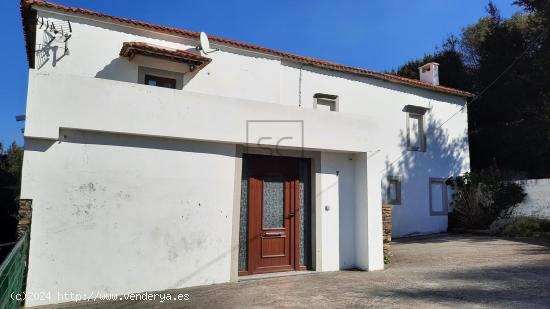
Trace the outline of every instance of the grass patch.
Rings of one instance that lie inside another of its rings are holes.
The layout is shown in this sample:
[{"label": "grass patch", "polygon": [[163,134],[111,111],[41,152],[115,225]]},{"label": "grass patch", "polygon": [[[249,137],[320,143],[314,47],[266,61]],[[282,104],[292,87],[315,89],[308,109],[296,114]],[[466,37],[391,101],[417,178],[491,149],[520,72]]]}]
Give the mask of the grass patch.
[{"label": "grass patch", "polygon": [[527,217],[523,217],[521,218],[517,218],[511,221],[503,230],[501,234],[508,237],[526,237],[537,238],[550,239],[550,220],[546,219],[542,219]]},{"label": "grass patch", "polygon": [[390,264],[391,262],[391,255],[389,254],[384,254],[384,264]]}]

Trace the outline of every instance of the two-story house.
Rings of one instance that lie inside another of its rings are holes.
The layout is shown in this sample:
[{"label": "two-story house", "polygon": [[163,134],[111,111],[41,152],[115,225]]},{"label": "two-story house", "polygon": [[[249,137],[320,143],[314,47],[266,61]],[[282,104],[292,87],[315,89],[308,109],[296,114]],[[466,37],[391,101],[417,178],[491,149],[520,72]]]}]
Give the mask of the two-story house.
[{"label": "two-story house", "polygon": [[[447,229],[448,195],[443,179],[469,170],[466,103],[470,93],[438,85],[436,63],[421,67],[422,80],[413,80],[306,57],[213,36],[208,38],[195,32],[156,25],[36,0],[23,0],[21,6],[29,66],[23,173],[21,198],[33,201],[27,292],[122,293],[152,291],[234,281],[240,277],[262,273],[311,270],[320,272],[351,268],[383,270],[381,205],[393,204],[393,237],[441,232]],[[27,300],[27,306],[60,302],[54,298]]]}]

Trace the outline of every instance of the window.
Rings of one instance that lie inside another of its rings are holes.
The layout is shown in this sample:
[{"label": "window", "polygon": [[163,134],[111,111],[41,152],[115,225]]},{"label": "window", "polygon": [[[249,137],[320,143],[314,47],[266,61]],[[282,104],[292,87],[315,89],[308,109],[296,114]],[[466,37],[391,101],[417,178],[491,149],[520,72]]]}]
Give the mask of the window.
[{"label": "window", "polygon": [[386,198],[387,203],[393,205],[400,205],[401,203],[401,184],[400,177],[396,176],[389,176],[388,179]]},{"label": "window", "polygon": [[407,150],[414,151],[426,151],[426,140],[424,126],[424,115],[428,109],[421,107],[407,105],[404,110],[407,114],[407,124],[406,122],[407,130]]},{"label": "window", "polygon": [[445,179],[430,178],[429,187],[430,211],[430,215],[432,216],[447,215],[448,211],[447,198],[447,190],[445,182]]},{"label": "window", "polygon": [[334,95],[324,94],[318,93],[314,95],[314,108],[316,109],[330,111],[338,111],[338,96]]},{"label": "window", "polygon": [[169,78],[157,76],[153,75],[145,74],[145,84],[148,85],[160,87],[176,89],[176,79]]},{"label": "window", "polygon": [[184,74],[182,73],[154,68],[149,67],[139,66],[138,69],[138,75],[137,79],[139,84],[143,84],[152,86],[168,88],[175,89],[182,89],[185,82],[184,78]]}]

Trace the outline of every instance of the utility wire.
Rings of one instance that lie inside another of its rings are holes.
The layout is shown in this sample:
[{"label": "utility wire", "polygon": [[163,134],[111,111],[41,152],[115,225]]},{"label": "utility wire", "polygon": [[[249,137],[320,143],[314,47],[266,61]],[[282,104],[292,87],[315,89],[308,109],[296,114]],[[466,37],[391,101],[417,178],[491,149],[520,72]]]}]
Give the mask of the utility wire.
[{"label": "utility wire", "polygon": [[[543,37],[546,33],[549,27],[547,27],[534,39],[530,42],[524,50],[498,75],[495,79],[470,101],[465,103],[463,107],[459,109],[455,112],[438,126],[434,129],[437,130],[441,128],[449,121],[461,112],[470,104],[476,101],[481,98],[484,93],[489,89],[516,64],[531,48],[534,42],[536,42]],[[403,157],[409,152],[406,151],[399,156],[399,157],[394,160],[384,169],[381,171],[383,172],[389,167],[390,167]]]}]

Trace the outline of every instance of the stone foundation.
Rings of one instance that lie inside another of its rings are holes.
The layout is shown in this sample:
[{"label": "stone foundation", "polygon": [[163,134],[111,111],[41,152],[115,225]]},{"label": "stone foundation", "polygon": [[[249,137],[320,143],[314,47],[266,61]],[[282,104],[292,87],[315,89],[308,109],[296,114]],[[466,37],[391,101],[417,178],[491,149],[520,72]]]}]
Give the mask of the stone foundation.
[{"label": "stone foundation", "polygon": [[19,201],[18,220],[17,231],[17,237],[20,238],[25,232],[29,231],[31,222],[32,210],[32,200],[22,199],[20,200]]},{"label": "stone foundation", "polygon": [[382,206],[383,233],[383,247],[384,255],[391,255],[390,246],[391,239],[392,225],[392,205],[391,205],[386,204]]}]

